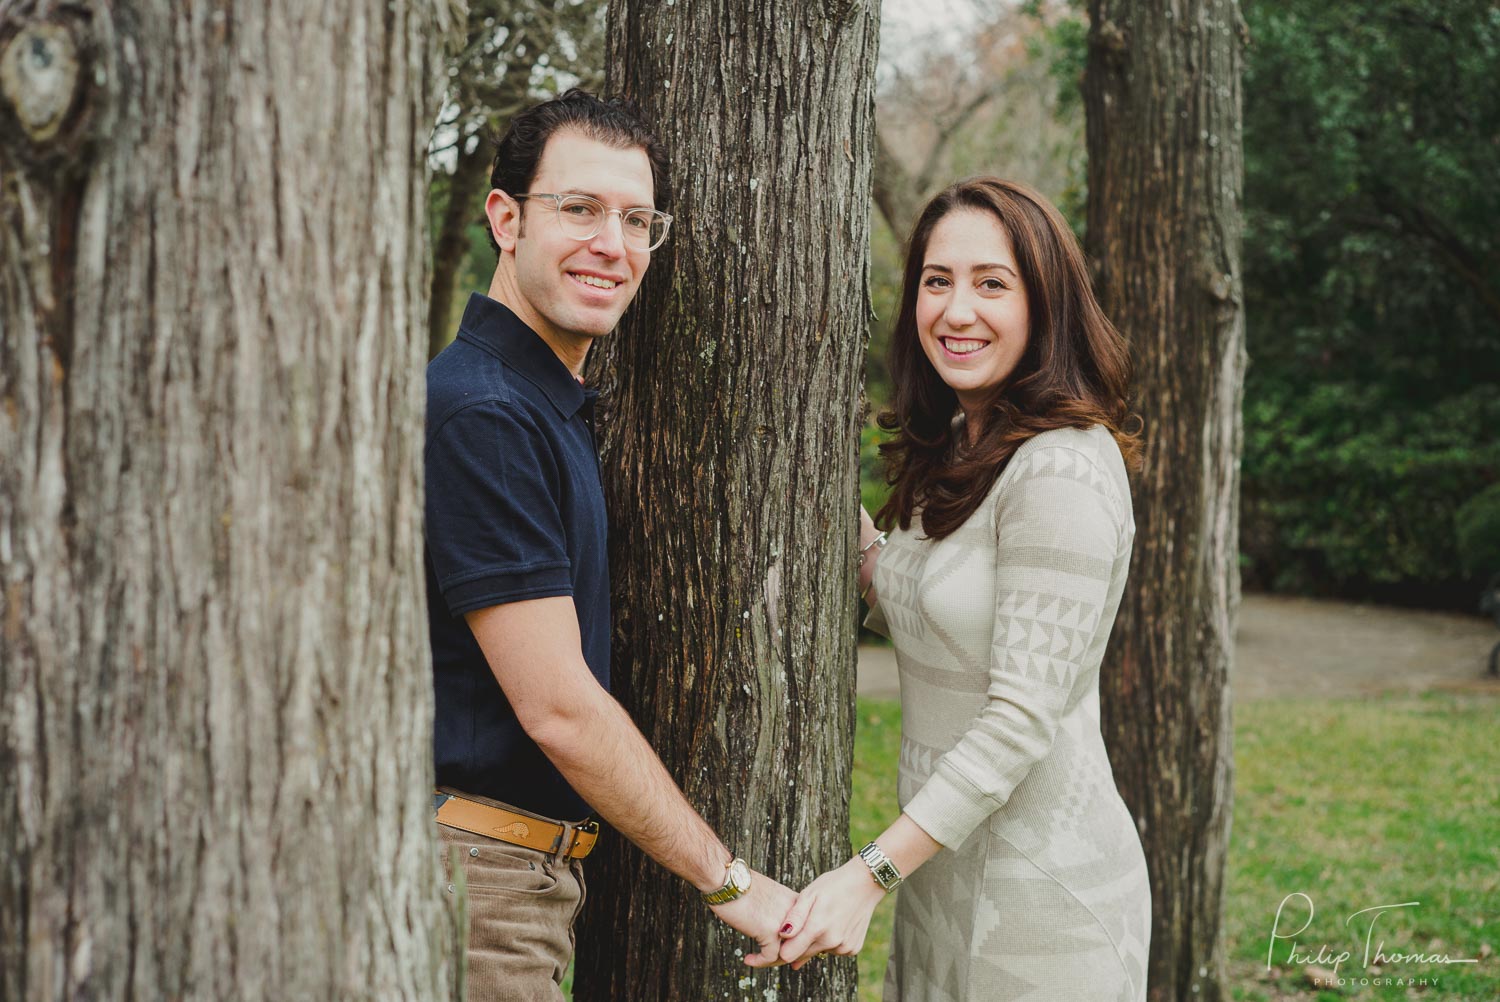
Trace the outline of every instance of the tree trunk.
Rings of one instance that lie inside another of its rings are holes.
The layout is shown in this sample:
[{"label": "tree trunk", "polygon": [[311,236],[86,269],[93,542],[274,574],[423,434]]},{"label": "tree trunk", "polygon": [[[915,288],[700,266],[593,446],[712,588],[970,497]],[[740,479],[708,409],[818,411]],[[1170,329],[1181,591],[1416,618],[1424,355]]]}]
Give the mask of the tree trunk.
[{"label": "tree trunk", "polygon": [[1153,922],[1149,998],[1214,1002],[1225,998],[1222,899],[1232,784],[1229,672],[1238,602],[1238,461],[1241,444],[1241,393],[1245,364],[1241,261],[1241,88],[1243,29],[1236,0],[1092,0],[1086,80],[1089,206],[1087,236],[1104,308],[1133,344],[1137,368],[1139,410],[1145,421],[1145,466],[1134,487],[1138,532],[1130,581],[1115,630],[1113,666],[1103,674],[1104,730],[1121,791],[1143,835],[1152,882]]},{"label": "tree trunk", "polygon": [[452,934],[441,899],[430,811],[430,686],[420,558],[422,385],[427,288],[424,150],[437,92],[436,38],[449,27],[442,0],[180,5],[139,2],[10,3],[0,13],[0,580],[4,605],[0,644],[0,993],[6,1000],[447,998]]},{"label": "tree trunk", "polygon": [[[692,801],[735,852],[795,888],[850,857],[848,818],[854,715],[854,632],[858,428],[863,354],[869,311],[866,286],[878,6],[868,0],[816,4],[725,0],[670,4],[614,0],[609,11],[611,89],[639,100],[670,148],[676,227],[646,277],[638,304],[594,360],[609,403],[603,425],[614,586],[616,691]],[[831,958],[795,972],[750,970],[739,959],[748,942],[715,919],[690,888],[611,834],[590,866],[591,893],[577,966],[577,999],[852,999],[855,964]]]}]

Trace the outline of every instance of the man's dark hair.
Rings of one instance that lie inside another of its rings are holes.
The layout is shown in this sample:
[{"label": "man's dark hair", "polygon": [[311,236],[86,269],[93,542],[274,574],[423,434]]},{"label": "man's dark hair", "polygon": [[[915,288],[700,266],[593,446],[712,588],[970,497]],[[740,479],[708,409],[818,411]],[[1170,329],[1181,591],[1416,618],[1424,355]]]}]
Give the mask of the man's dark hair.
[{"label": "man's dark hair", "polygon": [[[634,102],[622,97],[602,99],[580,88],[572,88],[559,96],[534,106],[514,116],[498,144],[491,172],[491,187],[512,195],[527,192],[534,180],[548,139],[561,130],[575,130],[590,139],[621,149],[642,148],[651,166],[655,208],[668,211],[670,197],[667,182],[669,164],[663,147],[643,118],[639,108]],[[498,254],[499,250],[491,233],[490,242]]]}]

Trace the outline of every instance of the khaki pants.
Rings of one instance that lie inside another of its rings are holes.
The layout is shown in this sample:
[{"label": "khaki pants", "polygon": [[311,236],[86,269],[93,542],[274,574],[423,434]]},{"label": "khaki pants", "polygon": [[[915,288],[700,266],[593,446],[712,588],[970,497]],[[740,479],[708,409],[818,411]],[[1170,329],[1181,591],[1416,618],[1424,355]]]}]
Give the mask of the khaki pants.
[{"label": "khaki pants", "polygon": [[452,862],[456,856],[467,884],[467,1002],[558,1002],[564,998],[560,986],[574,951],[574,925],[586,896],[581,860],[559,859],[549,854],[438,824],[446,894],[453,897]]}]

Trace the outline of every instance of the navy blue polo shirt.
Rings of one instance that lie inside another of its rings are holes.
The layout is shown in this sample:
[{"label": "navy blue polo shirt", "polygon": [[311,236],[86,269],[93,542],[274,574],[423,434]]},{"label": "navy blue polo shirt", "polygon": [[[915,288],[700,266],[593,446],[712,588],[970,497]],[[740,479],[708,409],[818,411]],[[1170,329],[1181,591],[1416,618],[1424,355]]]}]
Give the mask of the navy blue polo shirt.
[{"label": "navy blue polo shirt", "polygon": [[429,364],[425,454],[427,599],[434,670],[436,709],[434,740],[437,784],[499,800],[546,817],[574,821],[591,811],[524,732],[463,617],[465,613],[505,603],[552,596],[571,596],[576,607],[583,658],[602,687],[609,687],[609,594],[605,508],[593,428],[595,391],[585,391],[544,341],[503,305],[477,293],[470,298],[456,340]]}]

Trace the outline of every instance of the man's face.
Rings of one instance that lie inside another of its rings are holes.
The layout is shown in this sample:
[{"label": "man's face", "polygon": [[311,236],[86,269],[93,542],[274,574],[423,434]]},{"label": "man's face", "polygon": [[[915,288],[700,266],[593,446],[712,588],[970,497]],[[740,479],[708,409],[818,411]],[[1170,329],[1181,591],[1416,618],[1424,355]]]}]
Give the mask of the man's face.
[{"label": "man's face", "polygon": [[[578,240],[565,233],[556,216],[553,199],[526,199],[521,203],[522,223],[515,236],[514,255],[517,288],[533,316],[522,318],[541,332],[542,325],[568,340],[599,337],[613,330],[634,296],[650,262],[650,252],[625,244],[620,214],[608,213],[602,230],[589,240]],[[654,207],[652,171],[643,148],[620,149],[565,129],[548,138],[531,192],[590,195],[612,208]]]}]

